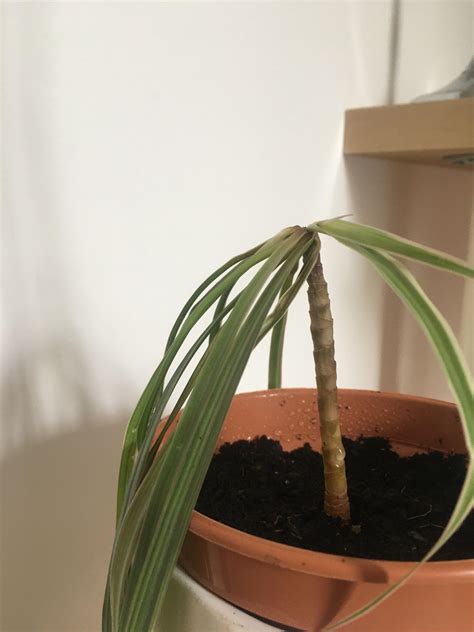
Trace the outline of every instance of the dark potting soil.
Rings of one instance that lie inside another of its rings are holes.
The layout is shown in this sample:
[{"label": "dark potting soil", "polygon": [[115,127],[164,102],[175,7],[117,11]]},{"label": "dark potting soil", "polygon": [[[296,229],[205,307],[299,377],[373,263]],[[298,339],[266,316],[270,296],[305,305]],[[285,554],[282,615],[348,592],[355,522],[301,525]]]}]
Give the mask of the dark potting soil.
[{"label": "dark potting soil", "polygon": [[[251,441],[243,440],[223,445],[212,461],[196,506],[198,511],[235,528],[267,539],[311,550],[348,556],[390,560],[420,560],[437,539],[448,520],[462,485],[466,470],[466,460],[462,454],[446,455],[440,452],[418,453],[409,457],[400,457],[385,439],[376,437],[356,440],[344,439],[347,474],[352,515],[351,526],[345,526],[338,520],[327,517],[323,511],[323,469],[321,455],[311,449],[309,443],[291,452],[284,452],[280,443],[263,436]],[[435,556],[436,561],[474,558],[474,516],[472,512],[462,527]]]}]

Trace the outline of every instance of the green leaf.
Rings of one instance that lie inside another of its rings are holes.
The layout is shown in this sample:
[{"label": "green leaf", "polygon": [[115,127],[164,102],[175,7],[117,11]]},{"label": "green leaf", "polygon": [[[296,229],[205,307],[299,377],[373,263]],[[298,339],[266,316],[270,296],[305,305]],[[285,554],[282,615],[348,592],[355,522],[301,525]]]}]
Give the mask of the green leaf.
[{"label": "green leaf", "polygon": [[470,278],[474,278],[474,269],[461,260],[429,247],[422,246],[417,243],[382,230],[368,226],[344,221],[337,219],[316,222],[308,228],[331,236],[341,241],[371,248],[391,253],[414,260]]},{"label": "green leaf", "polygon": [[151,465],[148,473],[127,509],[122,521],[118,526],[111,557],[110,567],[107,585],[107,592],[104,604],[104,613],[108,608],[104,632],[109,629],[116,630],[118,624],[121,601],[123,595],[125,583],[132,559],[136,549],[138,539],[149,504],[153,486],[161,467],[163,453],[160,453]]},{"label": "green leaf", "polygon": [[266,246],[270,246],[287,237],[293,233],[296,227],[288,227],[279,232],[272,238],[239,255],[232,258],[220,267],[207,278],[193,293],[185,304],[172,328],[167,342],[166,349],[170,347],[176,336],[185,318],[193,307],[197,299],[209,285],[230,268],[243,261],[247,260],[259,251],[262,253],[262,249]]},{"label": "green leaf", "polygon": [[[298,258],[310,246],[311,237],[303,230],[278,247],[244,290],[238,302],[210,347],[205,364],[200,372],[188,402],[173,434],[167,443],[168,449],[161,464],[160,476],[154,482],[152,495],[129,577],[120,617],[119,629],[123,631],[132,629],[149,630],[153,626],[185,534],[188,522],[227,410],[271,304]],[[269,276],[285,258],[287,259],[257,299]]]},{"label": "green leaf", "polygon": [[[226,306],[229,296],[233,288],[232,287],[222,294],[217,304],[214,315],[214,319],[215,321],[224,310]],[[220,328],[220,320],[218,320],[216,326],[212,330],[209,335],[209,342],[211,343],[214,338],[217,334]]]},{"label": "green leaf", "polygon": [[[287,316],[287,310],[280,320],[273,327],[270,346],[268,381],[268,389],[280,388],[282,381],[282,359]],[[284,295],[287,290],[291,287],[296,269],[289,274],[282,287],[280,293],[280,299]]]},{"label": "green leaf", "polygon": [[388,284],[401,299],[418,321],[440,361],[454,395],[457,401],[469,459],[469,464],[465,481],[450,519],[439,539],[419,563],[399,581],[388,588],[365,606],[344,619],[326,627],[325,630],[334,630],[344,626],[368,613],[407,582],[420,566],[431,558],[447,541],[461,525],[473,507],[474,489],[474,426],[472,382],[468,368],[451,329],[443,317],[408,271],[390,256],[369,248],[356,246],[348,241],[346,245],[366,256]]},{"label": "green leaf", "polygon": [[474,443],[473,392],[470,372],[456,339],[449,325],[443,316],[427,296],[410,272],[400,263],[396,261],[390,256],[371,249],[355,247],[348,243],[348,245],[367,257],[388,284],[401,299],[419,323],[438,357],[460,409],[463,430],[469,455],[473,457]]},{"label": "green leaf", "polygon": [[[196,304],[191,308],[192,303],[197,297],[197,292],[195,292],[182,311],[173,329],[174,335],[170,338],[169,345],[162,360],[149,381],[133,413],[126,430],[123,444],[119,475],[117,495],[117,522],[120,520],[127,502],[126,493],[127,487],[133,472],[138,451],[142,444],[149,424],[149,420],[158,399],[161,395],[165,378],[168,370],[187,336],[194,326],[220,296],[233,286],[238,279],[254,266],[268,258],[275,248],[295,232],[296,228],[289,228],[283,230],[266,242],[257,250],[253,249],[251,255],[241,261],[221,280]],[[199,288],[201,293],[208,280],[215,276],[211,275]]]},{"label": "green leaf", "polygon": [[167,342],[166,349],[170,347],[174,340],[183,322],[198,298],[209,285],[230,268],[243,260],[256,253],[264,244],[260,244],[246,252],[236,256],[231,259],[219,268],[203,281],[193,293],[182,309],[172,328]]},{"label": "green leaf", "polygon": [[304,258],[304,263],[295,282],[280,298],[274,310],[266,319],[259,337],[259,341],[263,339],[267,334],[279,321],[286,313],[289,307],[314,266],[319,256],[320,246],[320,240],[315,233],[315,241],[306,252]]},{"label": "green leaf", "polygon": [[[148,427],[142,443],[142,448],[136,457],[133,469],[127,484],[124,496],[124,508],[128,505],[129,499],[132,498],[153,458],[160,446],[164,436],[173,419],[173,414],[177,413],[176,408],[169,417],[153,447],[151,447],[156,428],[173,393],[182,375],[201,346],[214,329],[234,306],[238,299],[238,295],[215,316],[211,324],[206,327],[185,355],[162,392],[156,400],[150,416]],[[194,378],[202,365],[203,356],[178,400],[178,411],[191,390]]]}]

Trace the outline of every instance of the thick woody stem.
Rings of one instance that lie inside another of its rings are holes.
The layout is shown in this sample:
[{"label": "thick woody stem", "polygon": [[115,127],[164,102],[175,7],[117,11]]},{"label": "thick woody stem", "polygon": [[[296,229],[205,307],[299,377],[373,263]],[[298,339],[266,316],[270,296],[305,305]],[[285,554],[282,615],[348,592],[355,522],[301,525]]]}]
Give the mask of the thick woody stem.
[{"label": "thick woody stem", "polygon": [[344,460],[345,454],[341,437],[337,400],[336,367],[334,351],[333,322],[330,307],[330,302],[320,257],[308,278],[308,295],[317,388],[317,393],[325,484],[325,499],[324,508],[327,515],[340,518],[346,522],[350,522],[350,507],[347,492],[347,485]]}]

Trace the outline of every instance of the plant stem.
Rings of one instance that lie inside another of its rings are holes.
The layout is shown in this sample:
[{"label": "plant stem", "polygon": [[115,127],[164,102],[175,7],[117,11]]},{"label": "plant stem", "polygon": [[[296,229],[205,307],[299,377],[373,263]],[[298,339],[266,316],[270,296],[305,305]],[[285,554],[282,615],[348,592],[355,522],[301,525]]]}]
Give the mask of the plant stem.
[{"label": "plant stem", "polygon": [[340,518],[345,522],[350,522],[350,507],[347,492],[347,484],[344,459],[345,455],[341,436],[337,398],[337,377],[334,350],[333,321],[331,313],[329,296],[320,257],[308,277],[308,296],[312,338],[317,388],[317,396],[320,424],[320,431],[322,443],[322,454],[324,467],[325,493],[324,509],[327,515]]}]

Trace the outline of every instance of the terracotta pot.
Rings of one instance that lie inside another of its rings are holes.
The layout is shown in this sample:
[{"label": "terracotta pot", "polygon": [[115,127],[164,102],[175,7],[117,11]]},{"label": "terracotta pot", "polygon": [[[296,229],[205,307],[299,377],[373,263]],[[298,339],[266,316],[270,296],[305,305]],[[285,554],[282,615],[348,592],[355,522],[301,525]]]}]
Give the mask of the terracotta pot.
[{"label": "terracotta pot", "polygon": [[[352,558],[307,551],[249,535],[217,522],[194,511],[188,533],[181,553],[180,564],[196,580],[214,593],[250,612],[285,626],[302,630],[319,631],[326,625],[347,615],[366,603],[413,567],[413,563]],[[361,632],[467,632],[472,630],[474,565],[472,560],[448,562],[432,562],[423,566],[405,586],[367,615],[343,629]],[[342,430],[346,436],[379,435],[389,438],[400,453],[408,454],[423,448],[434,448],[446,451],[465,452],[458,416],[454,404],[395,394],[341,389],[339,393]],[[320,448],[314,389],[278,389],[237,395],[234,399],[220,438],[221,443],[264,434],[279,440],[285,449],[293,449],[309,441],[316,450]]]}]

